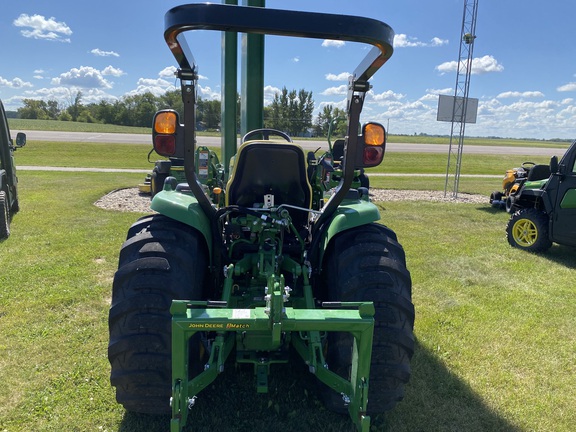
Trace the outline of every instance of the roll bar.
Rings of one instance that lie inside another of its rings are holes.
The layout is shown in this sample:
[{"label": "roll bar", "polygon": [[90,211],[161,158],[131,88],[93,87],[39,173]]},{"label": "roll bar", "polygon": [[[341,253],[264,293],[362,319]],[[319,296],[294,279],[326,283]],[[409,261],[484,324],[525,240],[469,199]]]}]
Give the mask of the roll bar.
[{"label": "roll bar", "polygon": [[183,72],[193,73],[195,68],[194,59],[186,41],[181,35],[184,31],[197,30],[215,30],[231,32],[264,34],[307,38],[328,39],[366,43],[374,46],[354,72],[355,81],[367,81],[392,55],[394,32],[391,27],[380,21],[369,18],[343,15],[296,11],[218,4],[189,4],[172,8],[165,14],[165,29],[164,36],[167,43]]},{"label": "roll bar", "polygon": [[194,136],[195,118],[195,89],[198,73],[194,58],[183,33],[192,30],[207,30],[336,40],[365,43],[373,46],[349,78],[348,89],[348,123],[342,179],[335,192],[324,206],[320,215],[314,224],[312,234],[313,242],[318,242],[325,224],[329,220],[345,197],[353,182],[355,168],[354,163],[347,163],[347,160],[355,161],[362,150],[358,142],[358,126],[365,95],[370,88],[368,81],[374,74],[392,55],[394,32],[391,27],[382,22],[371,18],[343,15],[273,9],[257,7],[216,4],[189,4],[172,8],[165,14],[165,28],[164,37],[179,66],[177,75],[181,80],[184,105],[184,169],[188,183],[203,210],[209,217],[214,216],[216,211],[196,180],[194,164],[195,140]]}]

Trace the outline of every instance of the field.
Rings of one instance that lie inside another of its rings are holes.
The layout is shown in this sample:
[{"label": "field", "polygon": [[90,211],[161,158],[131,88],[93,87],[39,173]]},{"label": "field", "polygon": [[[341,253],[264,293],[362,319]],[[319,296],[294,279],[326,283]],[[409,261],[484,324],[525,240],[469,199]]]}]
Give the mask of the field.
[{"label": "field", "polygon": [[[576,420],[576,333],[574,322],[576,303],[572,280],[576,263],[575,249],[555,245],[546,255],[537,256],[509,248],[503,234],[508,215],[485,204],[457,204],[422,202],[380,202],[382,222],[394,229],[403,243],[413,281],[413,298],[416,309],[416,352],[412,362],[413,372],[404,400],[392,413],[373,419],[373,431],[572,431]],[[11,237],[0,245],[0,431],[167,431],[169,419],[128,414],[116,403],[109,379],[107,317],[112,281],[120,248],[128,228],[141,214],[109,211],[94,207],[93,202],[112,189],[135,186],[144,176],[137,173],[52,172],[23,170],[19,172],[21,211],[13,219]],[[349,419],[326,412],[315,395],[315,381],[298,362],[292,367],[275,366],[268,395],[257,395],[253,390],[253,370],[230,365],[214,386],[200,394],[186,431],[296,431],[333,432],[351,429]],[[16,165],[41,165],[146,169],[148,146],[31,142],[16,153]],[[444,173],[444,155],[414,154],[388,154],[380,173]],[[479,156],[468,158],[463,167],[463,174],[503,175],[504,170],[531,158]],[[443,177],[372,177],[372,185],[396,189],[443,189]],[[501,185],[498,178],[463,177],[460,191],[487,194]]]}]

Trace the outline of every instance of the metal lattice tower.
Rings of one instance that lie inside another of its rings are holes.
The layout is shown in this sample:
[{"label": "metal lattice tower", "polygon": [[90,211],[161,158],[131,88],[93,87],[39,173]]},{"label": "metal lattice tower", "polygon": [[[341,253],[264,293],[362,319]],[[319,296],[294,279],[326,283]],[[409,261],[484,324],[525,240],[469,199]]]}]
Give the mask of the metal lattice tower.
[{"label": "metal lattice tower", "polygon": [[474,42],[476,38],[476,23],[478,0],[464,0],[464,10],[462,22],[459,55],[456,83],[454,97],[453,117],[451,124],[451,129],[445,185],[445,197],[450,191],[455,199],[457,197],[464,140],[469,89],[473,55]]}]

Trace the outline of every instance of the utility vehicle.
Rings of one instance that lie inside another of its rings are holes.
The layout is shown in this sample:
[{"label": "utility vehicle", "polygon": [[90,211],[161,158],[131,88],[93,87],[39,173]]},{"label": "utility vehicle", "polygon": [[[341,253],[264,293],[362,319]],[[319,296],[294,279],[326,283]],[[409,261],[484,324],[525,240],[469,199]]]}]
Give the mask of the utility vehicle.
[{"label": "utility vehicle", "polygon": [[10,225],[13,215],[19,211],[18,188],[18,180],[14,163],[14,151],[18,148],[24,146],[26,142],[26,135],[21,132],[17,134],[15,146],[11,136],[4,106],[0,100],[0,241],[8,238],[10,234]]},{"label": "utility vehicle", "polygon": [[539,180],[525,182],[517,193],[512,208],[513,213],[506,227],[507,239],[510,245],[532,252],[543,252],[547,250],[555,243],[571,246],[576,246],[576,183],[576,141],[574,141],[564,155],[559,164],[557,156],[552,157],[549,165],[544,165],[550,173],[549,177]]},{"label": "utility vehicle", "polygon": [[[223,372],[227,360],[253,366],[256,392],[268,392],[268,375],[274,372],[275,364],[292,362],[290,352],[301,358],[318,381],[318,391],[329,409],[349,415],[359,431],[370,431],[370,414],[393,408],[402,398],[410,373],[410,360],[414,349],[413,328],[415,312],[411,299],[411,279],[404,252],[393,230],[379,223],[380,214],[361,182],[361,169],[381,164],[385,150],[385,131],[381,124],[369,122],[359,127],[362,107],[370,86],[368,79],[392,56],[393,30],[386,24],[369,18],[218,4],[191,4],[173,8],[166,13],[164,37],[177,62],[184,106],[184,113],[164,109],[155,115],[152,136],[155,151],[164,157],[183,160],[184,182],[169,175],[150,205],[157,213],[138,220],[128,231],[113,284],[112,302],[109,315],[111,379],[118,401],[129,411],[148,413],[172,412],[171,432],[181,431],[188,419],[189,410],[204,389]],[[373,46],[348,80],[347,135],[341,147],[343,156],[307,154],[282,131],[262,128],[263,94],[263,34],[359,42]],[[194,121],[199,71],[184,34],[198,29],[223,32],[223,164],[205,147],[196,147]],[[243,138],[236,151],[237,33],[245,33],[241,98]]]}]

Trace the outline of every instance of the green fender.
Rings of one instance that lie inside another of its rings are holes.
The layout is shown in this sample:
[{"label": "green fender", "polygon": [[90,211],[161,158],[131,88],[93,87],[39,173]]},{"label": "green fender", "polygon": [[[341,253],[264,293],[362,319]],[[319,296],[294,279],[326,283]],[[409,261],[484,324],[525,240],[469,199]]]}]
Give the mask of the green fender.
[{"label": "green fender", "polygon": [[190,226],[198,230],[204,237],[209,250],[209,256],[212,257],[212,246],[210,222],[209,219],[202,210],[196,198],[189,194],[173,191],[168,188],[161,191],[154,196],[151,203],[151,209],[161,214]]},{"label": "green fender", "polygon": [[336,235],[344,231],[363,225],[369,224],[380,220],[380,213],[378,207],[371,202],[362,200],[350,202],[344,201],[338,208],[324,233],[321,241],[322,247],[320,253],[319,262],[322,262],[323,256],[332,238]]},{"label": "green fender", "polygon": [[544,179],[531,181],[526,181],[523,186],[524,189],[529,189],[533,190],[538,189],[542,189],[548,181],[548,178]]}]

